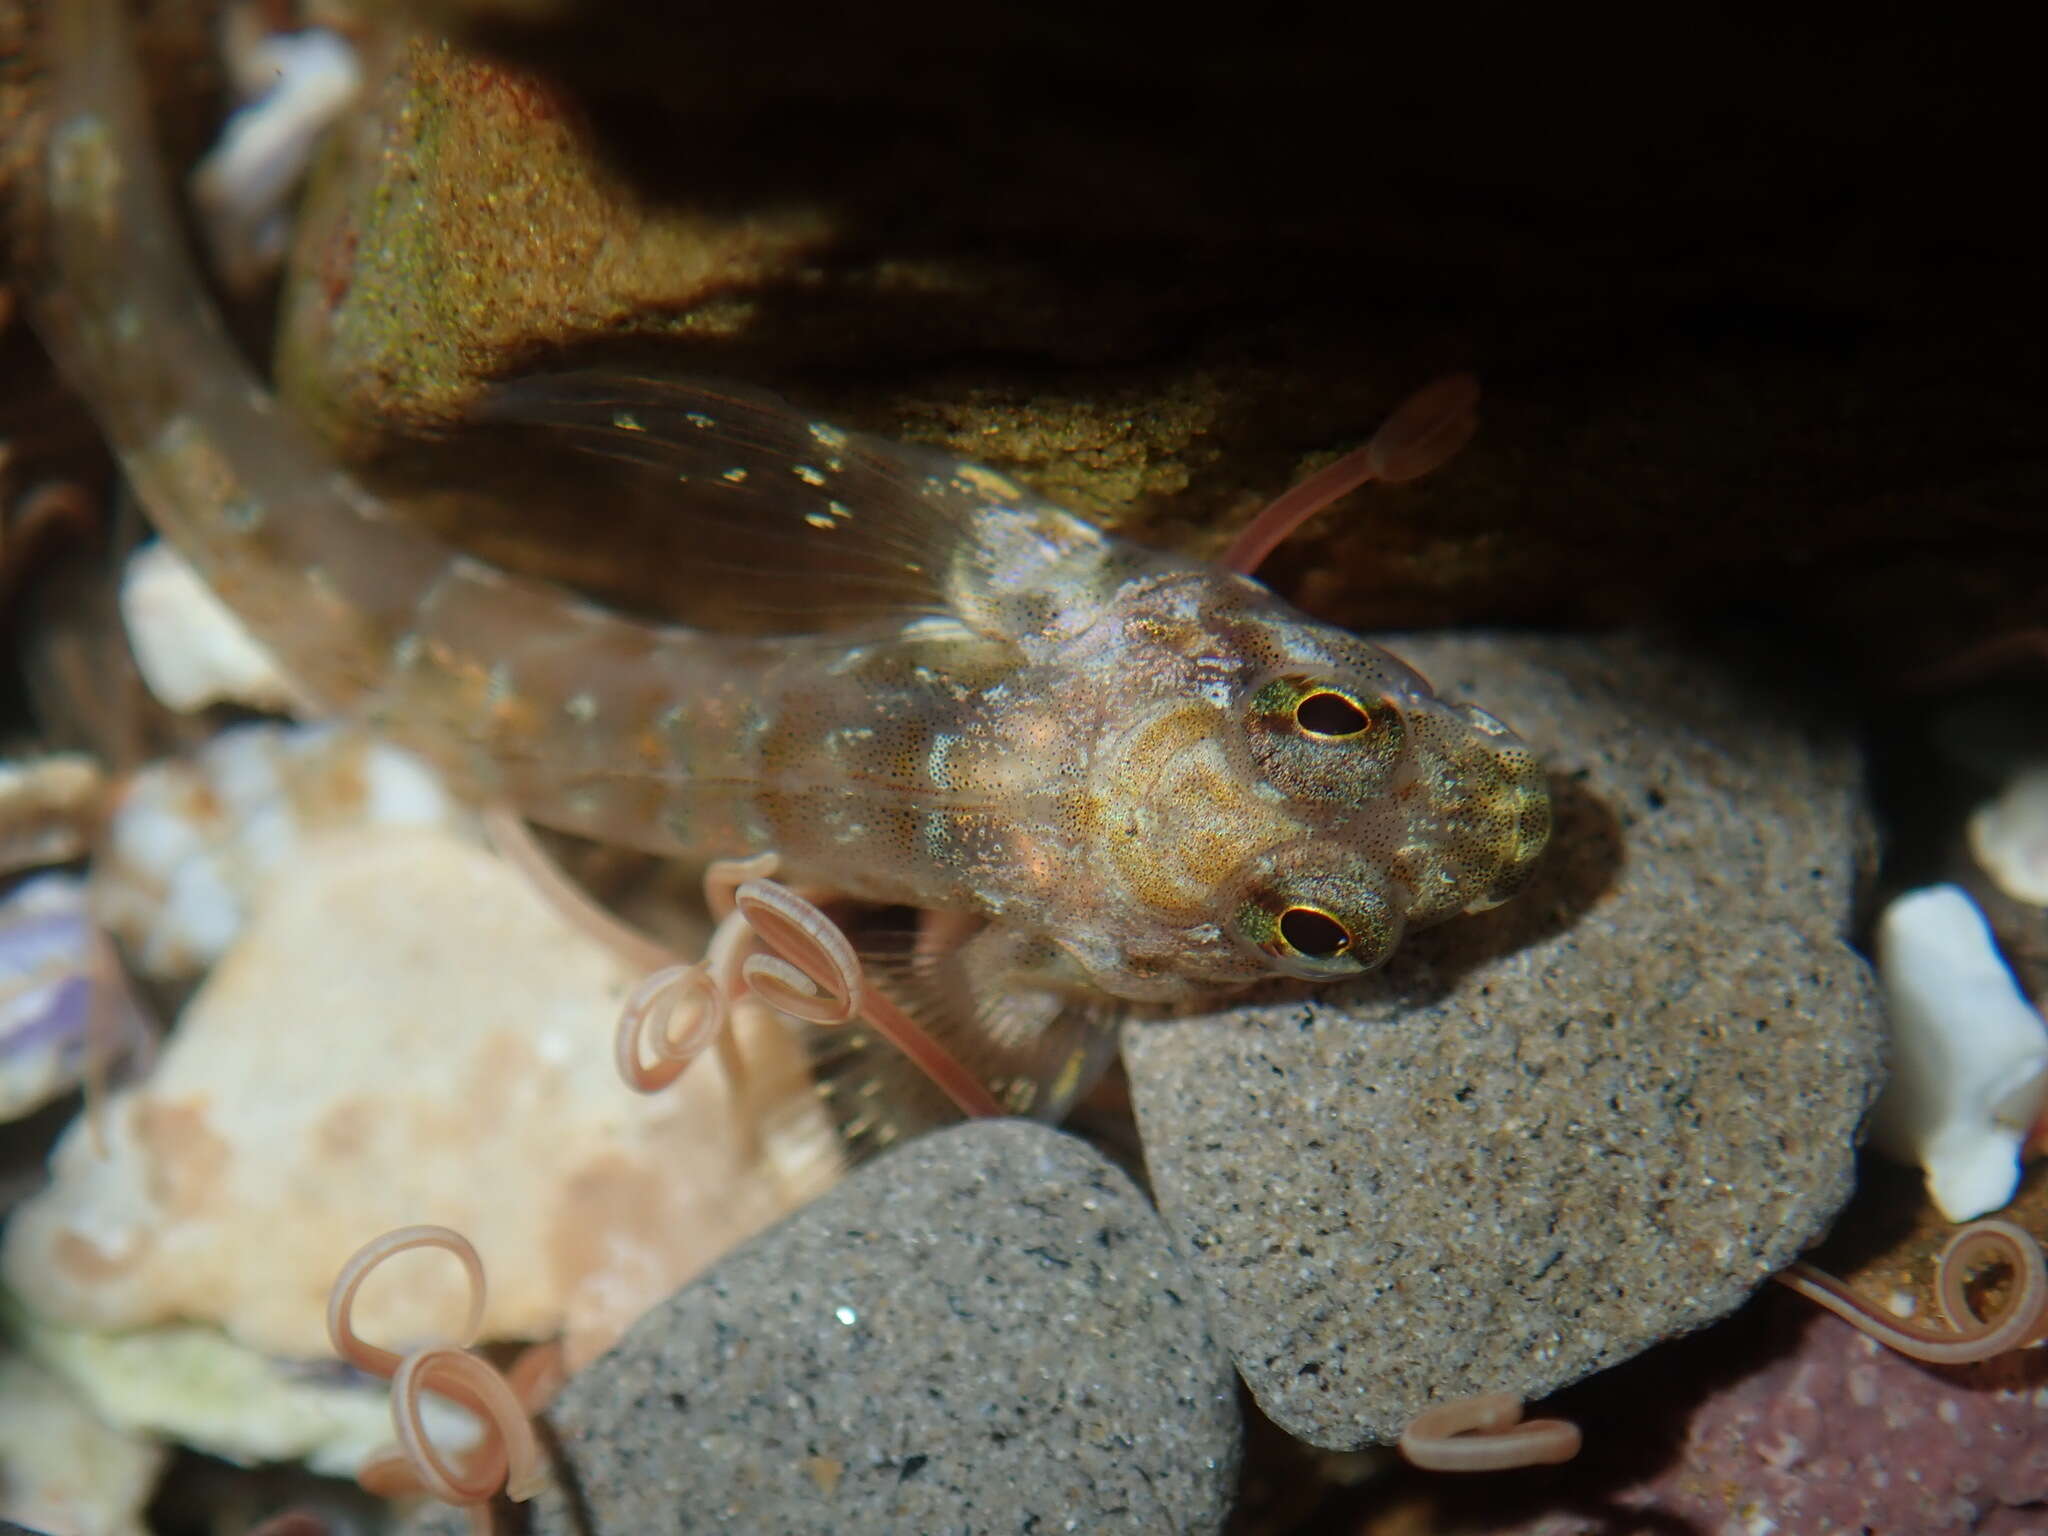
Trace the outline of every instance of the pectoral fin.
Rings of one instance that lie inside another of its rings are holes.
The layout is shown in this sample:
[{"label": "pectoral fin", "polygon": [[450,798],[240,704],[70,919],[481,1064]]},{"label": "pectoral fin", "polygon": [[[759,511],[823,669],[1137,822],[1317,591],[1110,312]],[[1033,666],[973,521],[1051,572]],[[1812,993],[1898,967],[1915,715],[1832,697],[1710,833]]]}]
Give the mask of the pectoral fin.
[{"label": "pectoral fin", "polygon": [[[949,1060],[973,1079],[1001,1113],[1057,1122],[1095,1084],[1114,1058],[1119,1005],[1066,974],[1071,963],[1054,947],[1006,929],[986,928],[962,944],[937,954],[906,953],[901,945],[864,944],[860,954],[871,984],[883,992]],[[818,1091],[854,1158],[864,1157],[912,1134],[960,1119],[964,1111],[926,1068],[873,1029],[859,1025],[805,1031]]]}]

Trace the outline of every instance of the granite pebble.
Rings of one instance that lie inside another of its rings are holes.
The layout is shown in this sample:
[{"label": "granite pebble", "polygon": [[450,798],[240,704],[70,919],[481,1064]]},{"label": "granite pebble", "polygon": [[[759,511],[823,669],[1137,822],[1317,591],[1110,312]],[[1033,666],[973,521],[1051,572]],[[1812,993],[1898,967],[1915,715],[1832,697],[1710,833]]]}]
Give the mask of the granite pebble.
[{"label": "granite pebble", "polygon": [[[1220,1530],[1235,1486],[1242,1428],[1233,1373],[1165,1226],[1129,1178],[1081,1141],[1029,1122],[984,1121],[933,1134],[883,1157],[729,1257],[636,1323],[617,1347],[570,1380],[546,1415],[559,1455],[556,1484],[530,1506],[531,1536],[707,1531],[1004,1533],[1073,1530],[1197,1533]],[[415,1519],[412,1532],[461,1532],[461,1516],[443,1508]]]},{"label": "granite pebble", "polygon": [[1851,1189],[1858,1130],[1881,1080],[1882,1024],[1867,966],[1845,941],[1869,840],[1857,761],[1846,733],[1768,662],[1718,663],[1624,634],[1601,639],[1441,635],[1394,642],[1448,697],[1484,700],[1546,755],[1558,809],[1555,839],[1530,888],[1505,907],[1411,937],[1386,971],[1342,990],[1287,994],[1171,1023],[1129,1023],[1122,1045],[1156,1196],[1208,1291],[1219,1326],[1258,1402],[1282,1427],[1316,1445],[1344,1449],[1390,1440],[1429,1403],[1495,1389],[1534,1398],[1727,1313],[1820,1234]]}]

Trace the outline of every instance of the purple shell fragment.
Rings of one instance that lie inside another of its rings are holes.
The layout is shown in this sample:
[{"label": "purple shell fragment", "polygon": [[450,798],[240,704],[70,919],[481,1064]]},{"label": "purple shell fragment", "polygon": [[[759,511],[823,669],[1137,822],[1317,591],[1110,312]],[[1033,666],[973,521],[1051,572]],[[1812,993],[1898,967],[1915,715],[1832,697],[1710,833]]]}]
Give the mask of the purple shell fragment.
[{"label": "purple shell fragment", "polygon": [[146,1026],[87,907],[84,881],[68,875],[52,874],[28,880],[0,899],[0,1121],[19,1118],[78,1084],[86,1066],[98,1012],[109,1058],[142,1038]]}]

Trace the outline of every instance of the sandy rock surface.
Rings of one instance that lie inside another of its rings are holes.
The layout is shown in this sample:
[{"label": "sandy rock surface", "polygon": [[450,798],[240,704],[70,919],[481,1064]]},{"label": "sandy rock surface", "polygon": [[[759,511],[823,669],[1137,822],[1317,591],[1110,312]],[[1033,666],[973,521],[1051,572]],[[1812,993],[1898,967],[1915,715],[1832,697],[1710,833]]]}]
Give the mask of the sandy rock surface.
[{"label": "sandy rock surface", "polygon": [[[683,1290],[565,1388],[548,1413],[576,1482],[578,1509],[554,1491],[534,1503],[530,1531],[629,1536],[651,1531],[826,1533],[901,1531],[1219,1530],[1235,1484],[1240,1433],[1235,1383],[1164,1225],[1128,1178],[1078,1140],[1026,1122],[996,1120],[934,1134],[880,1159]],[[462,1531],[462,1517],[443,1509],[414,1523],[413,1533]]]},{"label": "sandy rock surface", "polygon": [[1557,833],[1532,886],[1508,906],[1410,938],[1384,973],[1352,988],[1251,1005],[1171,1024],[1126,1026],[1125,1059],[1157,1197],[1209,1292],[1220,1329],[1263,1408],[1293,1434],[1338,1449],[1391,1438],[1430,1401],[1501,1388],[1534,1397],[1726,1313],[1820,1233],[1850,1190],[1857,1129],[1878,1085],[1881,1028],[1868,969],[1842,940],[1866,832],[1853,756],[1813,703],[1624,635],[1601,640],[1421,637],[1397,647],[1446,694],[1495,709],[1547,757],[1557,799]]}]

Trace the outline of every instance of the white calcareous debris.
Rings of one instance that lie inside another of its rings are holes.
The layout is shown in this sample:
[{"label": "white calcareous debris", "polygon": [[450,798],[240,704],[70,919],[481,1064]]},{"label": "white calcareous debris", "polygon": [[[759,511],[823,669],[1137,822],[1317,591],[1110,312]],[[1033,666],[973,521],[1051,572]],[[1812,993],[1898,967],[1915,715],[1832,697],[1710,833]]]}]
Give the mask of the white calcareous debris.
[{"label": "white calcareous debris", "polygon": [[360,69],[353,46],[336,31],[316,27],[288,33],[262,33],[256,5],[242,5],[231,14],[227,53],[237,92],[246,104],[229,117],[218,142],[192,174],[192,192],[218,268],[231,287],[247,288],[280,265],[288,242],[290,197],[308,169],[320,136],[345,112],[360,88]]},{"label": "white calcareous debris", "polygon": [[1996,797],[1976,807],[1966,829],[1974,858],[2000,890],[2014,901],[2048,908],[2048,763],[2027,768],[2010,779]]},{"label": "white calcareous debris", "polygon": [[140,547],[130,558],[120,587],[119,606],[137,667],[152,695],[174,712],[194,712],[216,703],[232,703],[267,712],[292,713],[300,707],[297,694],[270,656],[180,554],[159,540]]},{"label": "white calcareous debris", "polygon": [[194,976],[218,960],[235,939],[257,894],[313,838],[384,826],[468,826],[470,819],[421,760],[365,733],[322,726],[254,723],[225,730],[190,758],[157,764],[134,776],[114,806],[103,851],[91,874],[94,911],[145,974],[170,980]]},{"label": "white calcareous debris", "polygon": [[1887,906],[1878,929],[1878,958],[1892,1038],[1893,1074],[1873,1116],[1873,1139],[1887,1155],[1925,1169],[1929,1194],[1950,1221],[1968,1221],[2009,1203],[2018,1185],[2020,1144],[2048,1101],[2048,1022],[2023,993],[1997,950],[1988,922],[1966,893],[1951,884],[1909,891]]},{"label": "white calcareous debris", "polygon": [[105,792],[105,779],[95,761],[80,754],[56,754],[20,760],[0,760],[0,877],[27,869],[74,860],[85,854]]},{"label": "white calcareous debris", "polygon": [[[151,1077],[106,1105],[107,1156],[75,1125],[52,1156],[52,1185],[17,1208],[0,1247],[0,1277],[38,1318],[82,1329],[133,1330],[179,1321],[209,1323],[269,1357],[326,1358],[324,1303],[334,1275],[362,1243],[396,1226],[438,1222],[473,1240],[490,1277],[484,1337],[538,1339],[564,1334],[572,1363],[606,1346],[629,1320],[736,1244],[795,1208],[836,1176],[832,1136],[791,1037],[768,1017],[658,1097],[635,1096],[614,1075],[612,1040],[621,1002],[636,979],[611,952],[568,926],[516,869],[446,828],[412,826],[308,839],[253,903],[249,925],[188,1006]],[[363,1336],[388,1342],[442,1338],[466,1295],[459,1269],[427,1257],[405,1284],[366,1288],[357,1318]]]},{"label": "white calcareous debris", "polygon": [[166,1455],[154,1440],[113,1428],[97,1417],[61,1379],[8,1347],[0,1347],[0,1517],[34,1531],[92,1536],[148,1536],[144,1513]]},{"label": "white calcareous debris", "polygon": [[[123,1333],[76,1330],[30,1320],[16,1324],[20,1345],[31,1358],[61,1379],[100,1423],[150,1444],[168,1438],[243,1466],[304,1460],[314,1472],[347,1477],[391,1437],[389,1394],[384,1384],[343,1368],[271,1360],[209,1327],[175,1325]],[[423,1409],[436,1444],[458,1453],[476,1442],[478,1427],[469,1414],[429,1396]]]}]

